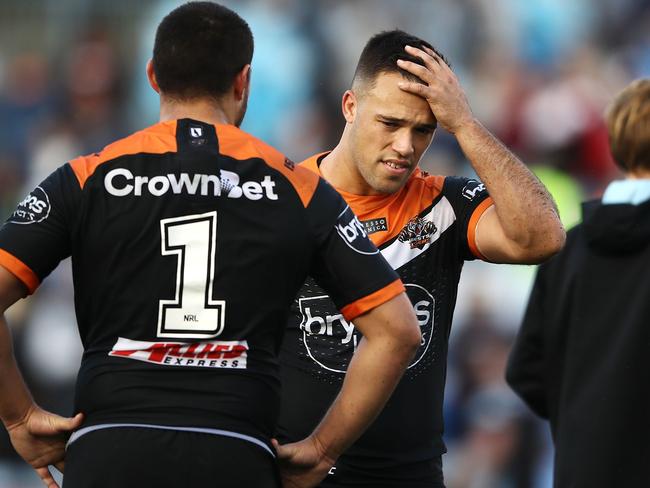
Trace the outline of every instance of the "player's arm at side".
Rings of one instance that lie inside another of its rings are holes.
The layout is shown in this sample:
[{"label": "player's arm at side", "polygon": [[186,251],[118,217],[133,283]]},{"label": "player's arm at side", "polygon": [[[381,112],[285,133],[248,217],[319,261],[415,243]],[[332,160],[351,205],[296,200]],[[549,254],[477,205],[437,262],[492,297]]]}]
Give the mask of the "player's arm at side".
[{"label": "player's arm at side", "polygon": [[353,357],[346,374],[341,391],[333,403],[328,412],[312,435],[323,448],[327,456],[334,460],[350,446],[363,432],[379,413],[392,393],[412,357],[420,344],[421,336],[412,305],[404,292],[387,302],[354,319],[355,327],[364,335]]},{"label": "player's arm at side", "polygon": [[0,417],[7,428],[17,424],[22,420],[33,405],[33,401],[23,381],[14,358],[11,336],[4,314],[7,309],[17,301],[26,295],[26,291],[22,283],[12,274],[0,265]]},{"label": "player's arm at side", "polygon": [[348,321],[354,321],[354,325],[364,336],[348,368],[341,391],[320,424],[311,436],[300,442],[279,447],[278,454],[283,466],[282,474],[285,486],[313,486],[324,477],[336,458],[356,440],[382,409],[420,343],[421,337],[419,327],[411,304],[404,292],[404,287],[397,275],[368,238],[362,225],[338,194],[322,179],[306,212],[314,231],[317,248],[312,265],[311,274],[328,293]]},{"label": "player's arm at side", "polygon": [[382,410],[420,344],[421,336],[413,308],[404,292],[353,320],[356,327],[364,335],[349,365],[341,390],[322,420],[311,435],[302,441],[282,446],[276,445],[282,469],[283,486],[293,488],[314,486],[325,477],[340,455],[354,443]]},{"label": "player's arm at side", "polygon": [[34,292],[44,278],[58,265],[59,261],[70,254],[68,232],[69,208],[78,208],[79,184],[68,164],[56,170],[21,202],[14,213],[0,229],[0,417],[8,431],[14,448],[36,471],[47,486],[57,486],[47,467],[50,463],[62,470],[66,438],[65,433],[78,427],[82,420],[81,414],[69,420],[44,411],[35,404],[20,374],[14,358],[10,332],[4,315],[5,311],[19,299]]},{"label": "player's arm at side", "polygon": [[27,290],[21,281],[0,265],[0,417],[10,436],[11,441],[18,454],[33,467],[47,487],[58,487],[47,466],[54,465],[63,472],[66,437],[65,433],[78,428],[82,421],[81,413],[73,418],[64,418],[42,410],[35,404],[18,368],[14,357],[11,336],[4,312],[18,300],[27,295]]}]

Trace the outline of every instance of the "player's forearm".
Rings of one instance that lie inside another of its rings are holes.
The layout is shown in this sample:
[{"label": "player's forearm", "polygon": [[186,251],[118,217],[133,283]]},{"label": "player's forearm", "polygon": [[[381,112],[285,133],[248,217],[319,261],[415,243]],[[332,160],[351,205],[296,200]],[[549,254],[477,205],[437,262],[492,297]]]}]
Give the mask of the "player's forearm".
[{"label": "player's forearm", "polygon": [[368,340],[363,338],[349,366],[341,391],[313,435],[328,457],[333,461],[353,443],[365,430],[380,412],[396,386],[417,348],[398,340],[383,338]]},{"label": "player's forearm", "polygon": [[526,166],[479,122],[474,119],[469,123],[464,124],[455,134],[459,144],[493,199],[496,212],[500,223],[506,236],[520,247],[525,257],[535,260],[540,260],[553,254],[560,250],[566,237],[554,201],[543,184],[539,180]]},{"label": "player's forearm", "polygon": [[19,371],[14,357],[11,336],[7,323],[3,315],[0,315],[0,417],[5,426],[8,427],[21,421],[25,416],[33,404],[32,398]]}]

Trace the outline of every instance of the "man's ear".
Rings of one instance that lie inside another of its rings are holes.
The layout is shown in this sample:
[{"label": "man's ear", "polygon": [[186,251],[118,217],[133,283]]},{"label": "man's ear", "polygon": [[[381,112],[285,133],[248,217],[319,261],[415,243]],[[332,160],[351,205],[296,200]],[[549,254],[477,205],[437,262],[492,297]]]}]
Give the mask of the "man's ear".
[{"label": "man's ear", "polygon": [[146,69],[147,77],[150,85],[154,90],[155,91],[160,94],[160,88],[157,81],[154,69],[152,60],[151,59],[147,62]]},{"label": "man's ear", "polygon": [[358,102],[357,97],[352,90],[346,90],[342,97],[342,112],[347,123],[353,123],[356,116],[357,106]]},{"label": "man's ear", "polygon": [[235,77],[233,87],[235,97],[238,101],[244,98],[245,95],[248,91],[250,86],[251,72],[251,64],[246,64]]}]

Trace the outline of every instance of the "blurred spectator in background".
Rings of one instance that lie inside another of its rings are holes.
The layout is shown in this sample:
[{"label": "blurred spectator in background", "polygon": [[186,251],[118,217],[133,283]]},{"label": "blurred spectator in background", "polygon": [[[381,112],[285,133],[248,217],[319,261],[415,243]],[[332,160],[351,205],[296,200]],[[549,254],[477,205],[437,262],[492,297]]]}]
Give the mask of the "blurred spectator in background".
[{"label": "blurred spectator in background", "polygon": [[539,268],[525,318],[510,359],[507,372],[508,382],[538,415],[550,420],[556,450],[554,477],[554,487],[633,487],[650,486],[649,458],[650,410],[650,330],[648,326],[650,285],[650,78],[636,80],[617,96],[608,112],[607,125],[613,157],[628,179],[611,183],[601,200],[585,203],[583,210],[583,222],[570,232],[565,250]]}]

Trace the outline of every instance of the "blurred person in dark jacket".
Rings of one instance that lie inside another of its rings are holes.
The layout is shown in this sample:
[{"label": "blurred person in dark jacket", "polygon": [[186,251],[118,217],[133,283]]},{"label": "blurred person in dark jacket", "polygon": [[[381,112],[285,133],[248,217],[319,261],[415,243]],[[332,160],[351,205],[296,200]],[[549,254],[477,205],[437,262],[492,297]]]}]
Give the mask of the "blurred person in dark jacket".
[{"label": "blurred person in dark jacket", "polygon": [[647,439],[650,432],[650,328],[650,180],[650,79],[641,79],[632,83],[617,96],[608,111],[606,119],[612,153],[616,162],[626,175],[626,180],[611,182],[601,199],[583,204],[583,223],[569,231],[565,250],[540,267],[520,332],[510,357],[507,372],[507,381],[538,415],[550,420],[555,447],[554,487],[650,487],[650,444]]}]

